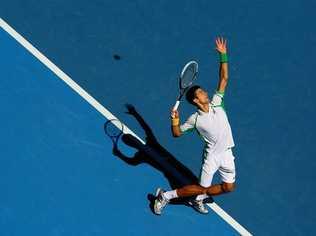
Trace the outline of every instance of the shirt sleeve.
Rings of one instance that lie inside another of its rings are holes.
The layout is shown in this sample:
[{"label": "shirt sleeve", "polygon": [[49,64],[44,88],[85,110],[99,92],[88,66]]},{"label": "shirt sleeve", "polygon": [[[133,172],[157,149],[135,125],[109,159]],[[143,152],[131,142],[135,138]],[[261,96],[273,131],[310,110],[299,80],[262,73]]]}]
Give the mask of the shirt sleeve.
[{"label": "shirt sleeve", "polygon": [[213,107],[220,107],[224,108],[224,93],[222,93],[218,91],[217,90],[213,96],[211,103]]},{"label": "shirt sleeve", "polygon": [[180,124],[180,129],[182,133],[188,132],[194,130],[196,121],[196,118],[197,114],[195,113],[189,117],[181,126]]}]

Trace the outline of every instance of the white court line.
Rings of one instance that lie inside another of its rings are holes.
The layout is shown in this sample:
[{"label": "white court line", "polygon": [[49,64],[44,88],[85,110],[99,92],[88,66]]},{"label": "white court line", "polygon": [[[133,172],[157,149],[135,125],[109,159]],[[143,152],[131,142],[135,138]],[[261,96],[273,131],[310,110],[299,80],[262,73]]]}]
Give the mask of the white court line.
[{"label": "white court line", "polygon": [[[69,86],[89,103],[97,110],[109,120],[118,119],[114,115],[103,106],[95,99],[83,89],[76,83],[66,74],[53,63],[45,56],[32,45],[24,38],[11,27],[0,17],[0,26],[23,46],[33,55],[47,67]],[[129,133],[135,136],[144,144],[145,142],[142,140],[132,131],[124,124],[124,133]]]},{"label": "white court line", "polygon": [[[90,104],[98,111],[109,120],[114,119],[118,119],[114,115],[103,106],[89,94],[76,83],[66,74],[61,70],[53,63],[32,45],[24,38],[11,27],[0,17],[0,26],[23,46],[33,55],[54,73],[69,86]],[[239,234],[247,236],[253,235],[249,232],[229,215],[215,203],[206,204],[224,220],[234,228]],[[138,138],[142,143],[146,143],[142,140],[132,131],[124,124],[125,129],[125,133],[131,134]]]}]

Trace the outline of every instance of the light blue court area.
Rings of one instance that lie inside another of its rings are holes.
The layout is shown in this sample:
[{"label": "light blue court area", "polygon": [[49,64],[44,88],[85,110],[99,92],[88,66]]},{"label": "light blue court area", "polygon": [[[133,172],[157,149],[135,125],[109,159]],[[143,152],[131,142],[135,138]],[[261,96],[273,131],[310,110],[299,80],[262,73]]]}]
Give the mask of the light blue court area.
[{"label": "light blue court area", "polygon": [[[147,194],[153,192],[156,186],[170,188],[164,176],[156,170],[145,164],[131,167],[112,155],[112,141],[104,134],[103,125],[108,120],[89,104],[3,30],[0,29],[0,65],[1,69],[0,90],[1,121],[0,177],[0,236],[30,235],[34,236],[85,235],[194,235],[197,230],[199,235],[238,235],[234,229],[213,212],[206,216],[201,216],[188,207],[172,205],[168,206],[162,217],[154,216],[150,209]],[[122,151],[133,155],[132,151],[121,144]]]}]

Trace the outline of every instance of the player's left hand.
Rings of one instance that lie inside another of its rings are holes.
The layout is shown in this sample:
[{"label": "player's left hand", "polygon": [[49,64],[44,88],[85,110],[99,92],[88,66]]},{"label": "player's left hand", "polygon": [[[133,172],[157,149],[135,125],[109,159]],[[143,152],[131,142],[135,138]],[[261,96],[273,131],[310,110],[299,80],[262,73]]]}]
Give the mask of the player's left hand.
[{"label": "player's left hand", "polygon": [[227,40],[222,37],[217,37],[215,41],[216,45],[216,50],[220,53],[224,54],[227,53],[227,47],[226,49]]}]

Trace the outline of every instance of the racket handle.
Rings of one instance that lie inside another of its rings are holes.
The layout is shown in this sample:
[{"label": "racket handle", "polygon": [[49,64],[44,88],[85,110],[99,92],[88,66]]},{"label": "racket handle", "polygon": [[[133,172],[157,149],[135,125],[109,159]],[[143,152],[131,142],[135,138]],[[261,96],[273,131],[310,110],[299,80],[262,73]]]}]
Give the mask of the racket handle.
[{"label": "racket handle", "polygon": [[180,102],[178,99],[172,110],[175,111],[178,109]]}]

